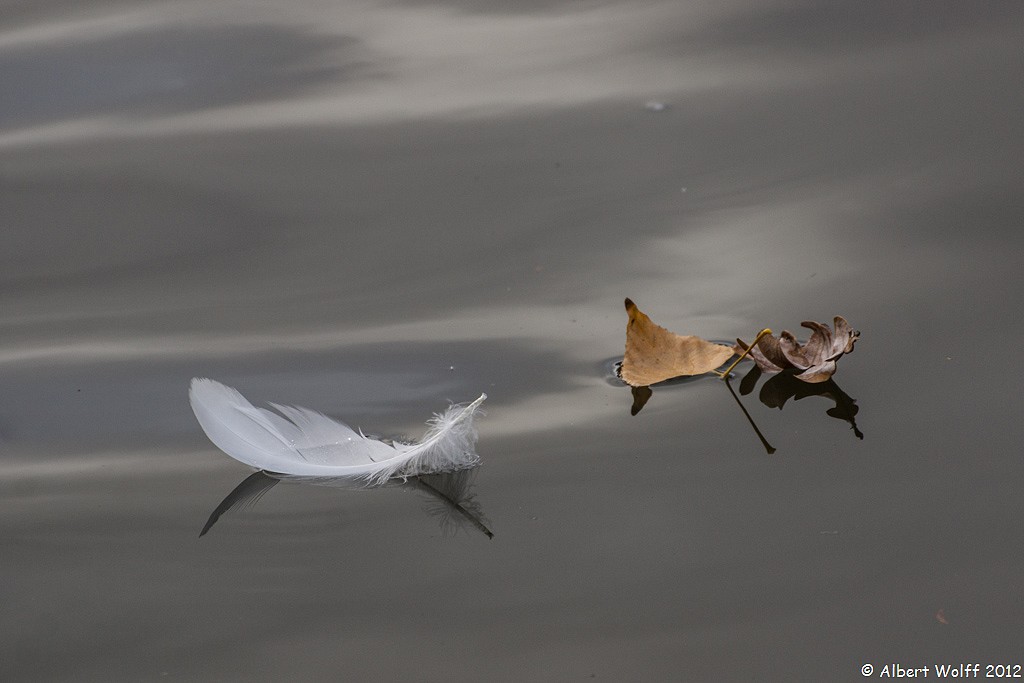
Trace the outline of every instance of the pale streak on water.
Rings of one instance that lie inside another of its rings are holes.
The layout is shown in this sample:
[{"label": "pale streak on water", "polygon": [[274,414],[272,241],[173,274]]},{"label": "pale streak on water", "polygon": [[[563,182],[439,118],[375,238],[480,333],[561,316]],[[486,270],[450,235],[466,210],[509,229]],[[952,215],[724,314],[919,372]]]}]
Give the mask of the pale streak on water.
[{"label": "pale streak on water", "polygon": [[[1010,352],[1020,333],[1021,10],[1016,3],[900,5],[534,1],[508,6],[466,2],[214,2],[13,2],[0,18],[0,378],[0,568],[4,577],[0,677],[4,680],[627,680],[861,680],[862,664],[1020,661],[1022,426]],[[190,378],[210,375],[254,400],[306,405],[383,436],[418,438],[430,413],[488,392],[471,495],[493,540],[440,503],[410,486],[368,492],[279,484],[248,509],[232,508],[199,540],[209,514],[250,472],[209,445],[186,404]],[[834,402],[814,395],[769,410],[755,392],[740,399],[776,453],[768,457],[729,393],[713,378],[659,388],[635,418],[629,393],[604,374],[623,344],[626,296],[669,329],[722,340],[844,314],[863,336],[834,379],[858,403],[857,428],[826,414]]]}]

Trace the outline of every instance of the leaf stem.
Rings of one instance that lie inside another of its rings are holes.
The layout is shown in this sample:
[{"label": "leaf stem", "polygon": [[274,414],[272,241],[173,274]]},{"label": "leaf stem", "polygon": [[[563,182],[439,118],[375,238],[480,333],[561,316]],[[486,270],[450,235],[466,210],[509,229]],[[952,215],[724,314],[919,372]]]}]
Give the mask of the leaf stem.
[{"label": "leaf stem", "polygon": [[764,336],[772,333],[771,328],[765,328],[760,331],[754,340],[740,356],[722,373],[714,372],[722,379],[728,379],[729,375],[736,365],[740,362],[750,353],[753,348]]}]

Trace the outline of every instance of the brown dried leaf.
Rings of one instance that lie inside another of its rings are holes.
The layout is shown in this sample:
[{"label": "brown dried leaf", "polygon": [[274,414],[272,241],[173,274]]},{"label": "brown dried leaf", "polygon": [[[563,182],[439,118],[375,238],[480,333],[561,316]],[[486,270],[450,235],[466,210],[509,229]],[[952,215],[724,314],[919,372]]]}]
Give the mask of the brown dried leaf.
[{"label": "brown dried leaf", "polygon": [[[843,317],[837,315],[834,319],[835,332],[825,324],[806,320],[800,324],[811,330],[812,334],[806,343],[802,344],[789,331],[783,331],[778,340],[769,334],[762,338],[749,354],[761,370],[767,373],[777,373],[789,367],[804,371],[794,376],[798,379],[811,383],[825,382],[835,373],[837,360],[843,355],[851,352],[860,332],[854,331]],[[735,349],[739,354],[746,350],[749,345],[738,339]]]},{"label": "brown dried leaf", "polygon": [[733,354],[733,348],[710,342],[695,336],[680,336],[657,325],[627,297],[625,304],[628,317],[625,352],[620,372],[621,378],[628,384],[635,387],[646,386],[679,376],[704,374],[724,364]]},{"label": "brown dried leaf", "polygon": [[[749,357],[753,359],[758,367],[765,373],[777,373],[787,368],[792,367],[791,363],[787,360],[779,346],[779,340],[770,333],[763,336],[749,353]],[[749,345],[737,338],[737,343],[734,347],[734,351],[738,356],[747,351]]]}]

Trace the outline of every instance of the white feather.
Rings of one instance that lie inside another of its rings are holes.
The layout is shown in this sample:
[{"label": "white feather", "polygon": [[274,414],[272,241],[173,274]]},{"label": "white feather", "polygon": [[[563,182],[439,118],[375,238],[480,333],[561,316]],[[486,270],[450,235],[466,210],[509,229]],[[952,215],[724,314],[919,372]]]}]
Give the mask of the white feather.
[{"label": "white feather", "polygon": [[190,388],[190,402],[198,421],[213,444],[235,459],[258,469],[279,474],[306,477],[345,477],[361,479],[370,485],[379,485],[391,478],[463,469],[478,464],[479,458],[475,451],[476,433],[472,418],[487,395],[485,393],[468,405],[453,405],[443,414],[437,414],[428,422],[429,430],[417,444],[389,444],[368,437],[320,413],[303,408],[270,404],[282,414],[255,407],[236,390],[210,379],[194,378]]}]

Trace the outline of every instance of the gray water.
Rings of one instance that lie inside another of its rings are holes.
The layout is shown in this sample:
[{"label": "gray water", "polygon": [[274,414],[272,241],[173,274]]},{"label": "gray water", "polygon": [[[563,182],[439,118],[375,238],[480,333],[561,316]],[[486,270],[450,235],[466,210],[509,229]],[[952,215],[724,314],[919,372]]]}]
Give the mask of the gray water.
[{"label": "gray water", "polygon": [[[0,17],[0,314],[0,676],[3,680],[862,681],[862,665],[920,667],[941,663],[1022,664],[1024,480],[1018,346],[1021,334],[1023,8],[1017,3],[558,2],[214,2],[6,2]],[[199,538],[214,509],[252,471],[215,449],[194,420],[186,394],[193,376],[212,376],[252,399],[307,406],[377,434],[417,438],[431,413],[488,393],[477,446],[483,462],[460,495],[479,525],[420,487],[355,491],[285,483],[224,514]],[[862,335],[854,352],[840,361],[832,395],[787,400],[781,411],[739,391],[747,362],[730,386],[774,453],[769,455],[726,385],[712,377],[658,387],[640,414],[608,370],[623,353],[626,296],[671,331],[724,340],[843,314]]]}]

